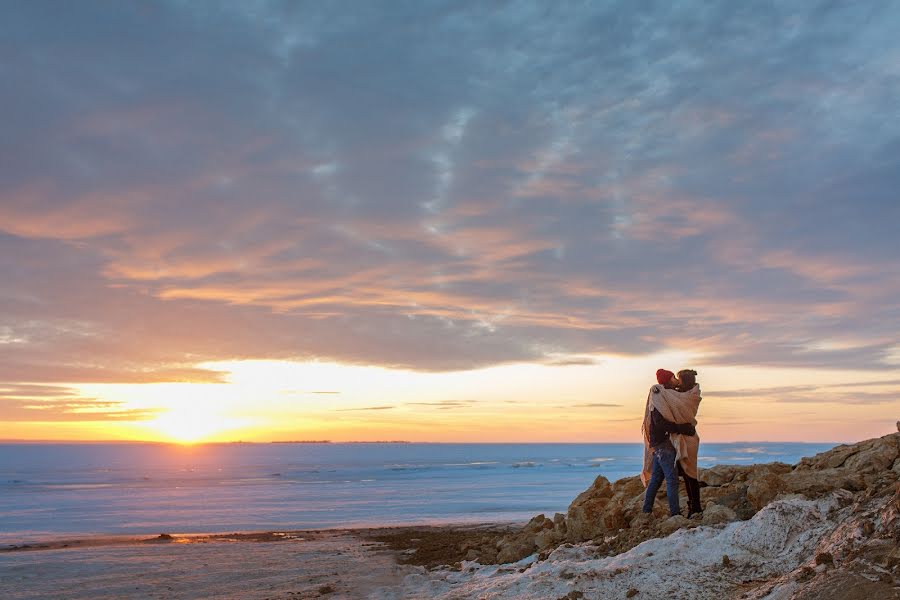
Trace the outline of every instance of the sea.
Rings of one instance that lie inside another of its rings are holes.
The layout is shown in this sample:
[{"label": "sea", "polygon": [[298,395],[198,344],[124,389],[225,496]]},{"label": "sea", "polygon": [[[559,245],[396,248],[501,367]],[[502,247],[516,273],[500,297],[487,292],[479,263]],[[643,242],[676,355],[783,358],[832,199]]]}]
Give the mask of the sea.
[{"label": "sea", "polygon": [[[308,443],[241,443],[186,445],[147,443],[0,443],[0,544],[7,545],[91,535],[130,535],[295,530],[418,524],[458,524],[520,522],[540,513],[564,512],[571,501],[601,474],[611,481],[640,473],[642,450],[641,444],[578,444]],[[793,443],[702,443],[699,466],[780,461],[789,463],[831,448],[834,444]]]}]

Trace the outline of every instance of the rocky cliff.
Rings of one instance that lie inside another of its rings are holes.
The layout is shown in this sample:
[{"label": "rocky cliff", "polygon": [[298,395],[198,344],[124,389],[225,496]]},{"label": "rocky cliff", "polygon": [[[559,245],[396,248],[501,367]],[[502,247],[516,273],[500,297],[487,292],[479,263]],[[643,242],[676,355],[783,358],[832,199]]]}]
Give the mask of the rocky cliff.
[{"label": "rocky cliff", "polygon": [[679,516],[667,518],[663,490],[651,516],[641,512],[644,489],[638,477],[625,478],[613,483],[601,476],[571,503],[566,514],[558,513],[552,519],[539,514],[526,525],[499,538],[486,537],[468,548],[466,558],[484,565],[515,562],[537,553],[539,562],[561,547],[589,547],[596,557],[618,555],[649,539],[664,537],[680,529],[692,529],[704,525],[720,529],[733,522],[751,520],[763,507],[770,507],[769,513],[787,512],[807,501],[825,501],[824,516],[817,519],[816,536],[801,550],[812,555],[795,557],[794,563],[784,565],[784,573],[768,574],[764,591],[748,586],[744,591],[745,597],[762,597],[782,590],[785,594],[766,597],[828,598],[897,597],[900,571],[900,432],[850,445],[841,445],[793,465],[774,463],[744,466],[718,465],[700,472],[704,513],[690,520]]}]

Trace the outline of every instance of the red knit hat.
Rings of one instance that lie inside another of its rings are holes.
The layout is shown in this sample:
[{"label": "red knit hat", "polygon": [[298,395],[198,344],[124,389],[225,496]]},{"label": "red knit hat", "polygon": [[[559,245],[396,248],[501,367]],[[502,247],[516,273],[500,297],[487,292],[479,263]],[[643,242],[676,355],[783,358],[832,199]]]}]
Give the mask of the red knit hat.
[{"label": "red knit hat", "polygon": [[659,384],[664,385],[670,381],[674,377],[674,373],[670,371],[663,369],[659,369],[656,373],[656,377]]}]

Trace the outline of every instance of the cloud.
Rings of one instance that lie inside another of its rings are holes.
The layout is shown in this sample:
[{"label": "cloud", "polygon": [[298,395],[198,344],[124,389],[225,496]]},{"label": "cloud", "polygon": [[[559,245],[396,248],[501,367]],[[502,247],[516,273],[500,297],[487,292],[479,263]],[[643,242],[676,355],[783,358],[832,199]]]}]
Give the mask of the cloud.
[{"label": "cloud", "polygon": [[[704,396],[712,398],[747,400],[763,400],[776,403],[819,404],[831,403],[849,405],[874,405],[895,403],[900,393],[900,380],[887,379],[831,384],[784,386],[754,388],[720,391],[704,392]],[[859,391],[859,388],[882,388],[881,391]]]},{"label": "cloud", "polygon": [[583,404],[576,404],[566,406],[569,408],[608,408],[619,407],[624,406],[620,404],[602,403],[585,403]]},{"label": "cloud", "polygon": [[442,400],[444,401],[426,402],[408,402],[404,405],[411,406],[424,406],[433,407],[439,410],[451,410],[461,408],[468,408],[476,404],[476,401],[472,400]]},{"label": "cloud", "polygon": [[894,391],[881,393],[867,392],[856,392],[850,393],[838,391],[818,394],[811,396],[800,394],[790,394],[777,398],[775,401],[780,403],[819,404],[831,403],[845,405],[867,405],[896,404],[897,400],[897,395],[900,390],[892,390]]},{"label": "cloud", "polygon": [[588,357],[570,356],[571,357],[554,358],[550,358],[543,363],[549,366],[593,366],[602,364],[602,361],[592,357]]},{"label": "cloud", "polygon": [[194,366],[207,361],[243,359],[329,360],[440,372],[524,361],[555,365],[588,364],[597,354],[638,355],[673,348],[701,353],[708,364],[897,370],[891,359],[899,330],[900,263],[896,243],[899,129],[893,116],[900,97],[896,6],[870,19],[865,8],[851,5],[757,6],[656,3],[650,20],[637,4],[535,6],[515,1],[499,12],[476,5],[295,6],[275,3],[205,7],[167,1],[148,7],[87,2],[53,9],[27,2],[7,11],[0,28],[5,44],[4,129],[0,183],[0,379],[23,382],[221,381],[222,374]]},{"label": "cloud", "polygon": [[396,408],[396,406],[390,405],[383,406],[375,406],[367,407],[353,408],[335,409],[335,412],[354,411],[375,411],[388,410]]},{"label": "cloud", "polygon": [[150,419],[158,415],[160,411],[156,409],[134,409],[124,408],[124,403],[113,401],[104,401],[80,396],[77,390],[63,386],[5,383],[0,383],[0,413],[7,422],[82,422],[137,421]]},{"label": "cloud", "polygon": [[720,398],[756,398],[766,396],[774,397],[779,395],[800,392],[811,392],[819,389],[819,386],[811,385],[804,385],[800,386],[784,386],[764,388],[742,389],[738,390],[718,391],[704,392],[705,396]]}]

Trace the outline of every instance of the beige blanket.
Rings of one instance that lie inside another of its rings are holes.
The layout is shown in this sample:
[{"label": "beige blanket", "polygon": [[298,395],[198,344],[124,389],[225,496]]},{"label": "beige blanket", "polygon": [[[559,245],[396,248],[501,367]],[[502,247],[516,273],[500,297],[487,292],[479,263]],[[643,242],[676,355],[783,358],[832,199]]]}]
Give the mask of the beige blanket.
[{"label": "beige blanket", "polygon": [[[658,410],[663,418],[678,424],[690,423],[697,426],[696,417],[701,399],[700,389],[698,384],[690,390],[683,392],[665,388],[661,385],[654,385],[649,390],[642,427],[644,446],[644,457],[641,478],[644,485],[648,484],[651,473],[652,461],[652,453],[650,449],[648,432],[651,408]],[[699,444],[699,435],[689,436],[672,433],[670,439],[676,450],[676,460],[688,476],[698,479],[697,463]]]}]

